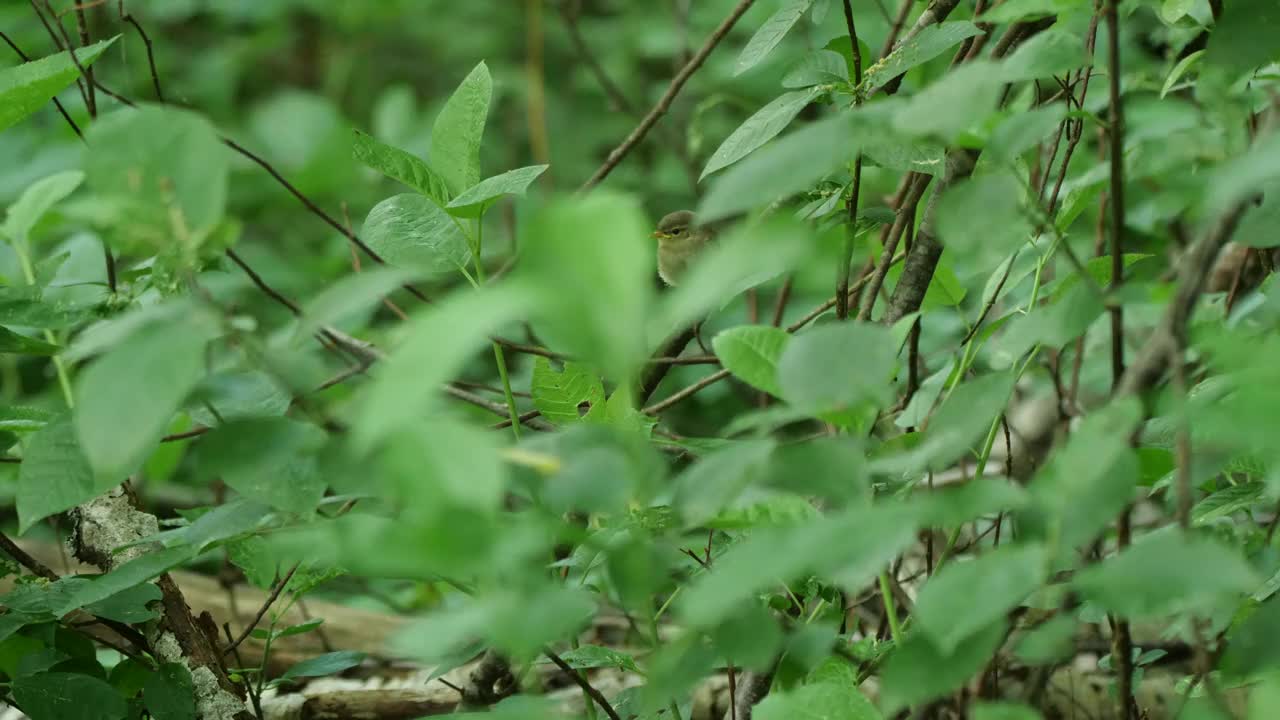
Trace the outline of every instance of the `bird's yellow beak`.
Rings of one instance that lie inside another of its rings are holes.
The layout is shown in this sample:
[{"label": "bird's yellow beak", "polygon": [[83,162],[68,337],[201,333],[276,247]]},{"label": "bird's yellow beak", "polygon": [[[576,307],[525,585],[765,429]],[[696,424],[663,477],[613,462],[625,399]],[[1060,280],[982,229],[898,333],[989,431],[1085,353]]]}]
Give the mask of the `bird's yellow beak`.
[{"label": "bird's yellow beak", "polygon": [[666,233],[659,230],[655,230],[651,235],[651,237],[661,240],[662,239],[667,239],[671,237],[669,233]]}]

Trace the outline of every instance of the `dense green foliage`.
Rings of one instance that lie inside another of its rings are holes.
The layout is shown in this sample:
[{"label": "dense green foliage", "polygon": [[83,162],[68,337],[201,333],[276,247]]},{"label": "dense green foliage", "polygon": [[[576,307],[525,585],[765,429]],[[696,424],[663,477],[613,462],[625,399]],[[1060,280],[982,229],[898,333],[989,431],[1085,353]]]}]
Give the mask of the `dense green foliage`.
[{"label": "dense green foliage", "polygon": [[[10,587],[0,598],[0,694],[34,720],[254,717],[266,692],[361,666],[367,654],[343,647],[273,670],[272,644],[322,627],[283,618],[306,595],[412,617],[379,653],[447,672],[482,657],[462,705],[524,719],[565,714],[538,686],[545,668],[591,695],[584,717],[698,718],[698,688],[730,677],[731,717],[789,718],[1056,718],[1081,701],[1060,674],[1093,657],[1107,686],[1090,714],[1269,718],[1280,712],[1277,518],[1278,284],[1270,274],[1280,215],[1280,11],[1273,0],[937,0],[894,7],[859,0],[481,1],[142,0],[99,3],[10,3],[0,10],[0,31],[34,60],[0,59],[0,463]],[[166,572],[216,569],[274,594],[252,636],[265,647],[252,664],[225,650],[233,631],[193,621]],[[674,288],[656,282],[653,229],[659,216],[685,206],[719,234]],[[53,572],[10,540],[62,541],[102,574]],[[607,648],[586,630],[608,618],[625,618],[625,640]],[[596,691],[608,667],[634,681]],[[1144,692],[1153,674],[1171,677],[1171,693]]]}]

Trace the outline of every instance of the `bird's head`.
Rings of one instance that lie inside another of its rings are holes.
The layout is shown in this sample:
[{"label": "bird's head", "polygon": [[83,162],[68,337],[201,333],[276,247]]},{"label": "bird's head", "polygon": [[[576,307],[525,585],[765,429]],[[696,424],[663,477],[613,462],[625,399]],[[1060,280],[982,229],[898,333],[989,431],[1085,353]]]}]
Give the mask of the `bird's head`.
[{"label": "bird's head", "polygon": [[662,218],[653,234],[654,238],[658,239],[660,245],[676,242],[687,238],[696,231],[693,212],[686,210],[682,210],[667,214]]}]

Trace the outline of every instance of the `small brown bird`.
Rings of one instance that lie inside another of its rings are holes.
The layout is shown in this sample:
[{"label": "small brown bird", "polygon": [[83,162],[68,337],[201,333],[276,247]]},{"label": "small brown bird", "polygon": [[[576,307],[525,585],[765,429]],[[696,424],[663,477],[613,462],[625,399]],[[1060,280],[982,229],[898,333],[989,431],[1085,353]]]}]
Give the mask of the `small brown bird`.
[{"label": "small brown bird", "polygon": [[668,286],[675,286],[687,267],[707,243],[714,239],[715,233],[712,228],[698,225],[693,213],[687,209],[670,213],[661,219],[653,235],[658,241],[657,265],[660,277]]}]

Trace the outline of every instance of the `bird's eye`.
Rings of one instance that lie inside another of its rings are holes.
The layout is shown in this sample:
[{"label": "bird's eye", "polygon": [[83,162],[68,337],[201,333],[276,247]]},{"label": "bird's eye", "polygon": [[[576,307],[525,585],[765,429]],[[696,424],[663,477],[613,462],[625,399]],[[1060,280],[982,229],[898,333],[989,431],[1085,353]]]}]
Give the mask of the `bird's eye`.
[{"label": "bird's eye", "polygon": [[671,234],[677,236],[683,234],[684,230],[683,228],[676,228],[672,230]]}]

